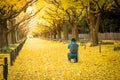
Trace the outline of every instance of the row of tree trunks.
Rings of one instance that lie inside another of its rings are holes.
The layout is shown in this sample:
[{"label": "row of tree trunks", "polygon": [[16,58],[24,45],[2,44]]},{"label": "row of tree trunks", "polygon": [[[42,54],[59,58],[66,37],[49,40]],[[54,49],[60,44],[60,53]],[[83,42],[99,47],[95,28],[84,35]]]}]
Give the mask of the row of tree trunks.
[{"label": "row of tree trunks", "polygon": [[[49,33],[47,33],[46,32],[41,35],[44,35],[43,37],[48,38],[52,40],[53,39],[61,40],[62,38],[62,30],[63,32],[63,40],[68,40],[68,24],[67,24],[64,22],[62,26],[58,24],[57,28],[51,29],[50,29]],[[48,34],[48,36],[45,36],[45,34],[47,35]]]},{"label": "row of tree trunks", "polygon": [[[18,31],[14,29],[9,32],[8,31],[7,33],[8,29],[7,25],[8,27],[7,22],[6,20],[1,22],[0,23],[0,48],[5,47],[6,47],[10,44],[13,44],[17,42],[17,40],[22,39],[23,38],[23,34],[19,31],[19,33],[18,32]],[[19,38],[19,34],[20,32],[22,34],[21,37],[22,38]],[[9,24],[9,26],[13,26],[13,24]]]},{"label": "row of tree trunks", "polygon": [[[57,28],[53,30],[49,31],[49,33],[45,33],[42,35],[49,34],[49,38],[48,36],[44,36],[45,38],[56,39],[61,40],[59,39],[68,40],[69,38],[68,33],[69,35],[68,30],[69,25],[70,26],[69,22],[65,21],[64,21],[62,26],[58,24]],[[78,26],[77,25],[73,25],[72,30],[72,37],[74,37],[77,41],[79,39],[78,34]],[[62,36],[62,31],[63,33],[63,39]]]},{"label": "row of tree trunks", "polygon": [[[22,11],[26,11],[27,8],[37,1],[38,0],[30,0],[28,1],[20,7],[17,9],[19,10],[15,9],[16,10],[12,9],[16,6],[17,2],[15,3],[16,4],[11,6],[8,1],[8,6],[7,4],[6,6],[7,3],[5,3],[7,1],[3,0],[3,2],[1,2],[6,4],[3,4],[4,7],[1,7],[0,10],[0,48],[7,46],[11,43],[15,43],[18,36],[19,35],[15,33],[18,33],[14,30],[13,30],[9,32],[8,29],[11,30],[8,28],[7,21],[8,20],[12,19],[18,16]],[[23,38],[23,36],[26,36],[20,32],[22,35],[21,34],[19,38]],[[15,26],[10,26],[12,27],[8,26],[12,29],[11,27],[15,28],[13,27]],[[21,23],[23,22],[21,22],[19,23],[18,23],[17,27],[20,23]],[[36,14],[37,13],[33,14],[36,15]],[[7,9],[9,10],[6,10]]]},{"label": "row of tree trunks", "polygon": [[[91,46],[97,46],[98,44],[98,33],[100,22],[100,15],[95,16],[95,14],[91,13],[89,15],[90,24],[90,28],[91,42]],[[62,26],[61,26],[59,25],[56,27],[58,28],[53,31],[50,31],[50,32],[51,37],[52,35],[54,36],[50,38],[54,39],[58,38],[56,39],[61,39],[62,38],[61,36],[62,34],[61,33],[63,30],[63,38],[64,40],[68,40],[69,39],[68,34],[69,34],[68,31],[68,26],[70,26],[70,24],[66,24],[69,22],[64,21]],[[75,24],[73,24],[71,30],[72,28],[72,37],[76,39],[77,40],[79,40],[78,30],[78,26]],[[61,27],[62,27],[62,31],[61,32]],[[56,36],[57,34],[57,38]]]},{"label": "row of tree trunks", "polygon": [[[91,41],[91,46],[97,46],[98,44],[98,33],[100,22],[100,20],[101,16],[99,15],[96,16],[94,13],[89,13],[89,20],[90,26],[89,24],[90,29]],[[64,40],[68,40],[69,39],[68,34],[69,34],[68,31],[68,26],[70,26],[69,22],[65,21],[64,20],[62,25],[63,26],[58,25],[56,30],[55,28],[55,30],[50,32],[51,36],[54,36],[50,38],[54,39],[58,38],[56,39],[61,39],[62,38],[61,36],[62,34],[61,33],[63,30],[63,38]],[[71,26],[72,32],[72,37],[76,39],[77,40],[79,40],[78,29],[78,28],[77,24],[73,23]],[[62,30],[61,29],[62,26]],[[57,38],[56,36],[57,34]]]}]

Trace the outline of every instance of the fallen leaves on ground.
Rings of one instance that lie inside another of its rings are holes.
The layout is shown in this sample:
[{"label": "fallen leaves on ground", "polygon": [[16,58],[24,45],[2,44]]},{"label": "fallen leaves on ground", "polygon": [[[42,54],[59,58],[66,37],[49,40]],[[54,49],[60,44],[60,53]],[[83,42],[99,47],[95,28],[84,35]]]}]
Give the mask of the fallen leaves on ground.
[{"label": "fallen leaves on ground", "polygon": [[22,49],[16,59],[13,66],[9,66],[9,69],[8,80],[120,80],[120,57],[120,52],[118,51],[114,52],[112,48],[113,48],[114,45],[103,45],[102,48],[101,53],[99,53],[99,48],[98,46],[94,47],[89,47],[89,45],[88,43],[85,50],[84,46],[79,46],[79,62],[77,63],[69,63],[67,59],[67,54],[69,51],[67,48],[67,43],[60,42],[56,41],[49,41],[36,38],[32,38],[34,39],[28,39],[24,45]]}]

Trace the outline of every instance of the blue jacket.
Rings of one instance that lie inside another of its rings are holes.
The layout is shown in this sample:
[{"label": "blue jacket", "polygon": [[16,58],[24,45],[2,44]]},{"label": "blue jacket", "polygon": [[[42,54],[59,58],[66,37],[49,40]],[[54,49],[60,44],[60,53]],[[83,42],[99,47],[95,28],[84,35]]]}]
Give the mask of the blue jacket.
[{"label": "blue jacket", "polygon": [[79,45],[75,42],[73,41],[68,44],[68,49],[70,49],[71,45],[72,44],[76,44],[79,48]]}]

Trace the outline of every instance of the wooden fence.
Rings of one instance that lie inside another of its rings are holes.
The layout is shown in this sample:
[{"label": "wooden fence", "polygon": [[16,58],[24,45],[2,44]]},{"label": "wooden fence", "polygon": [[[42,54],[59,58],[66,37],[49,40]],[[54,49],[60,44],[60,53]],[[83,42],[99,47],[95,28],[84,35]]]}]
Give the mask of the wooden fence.
[{"label": "wooden fence", "polygon": [[[26,40],[26,38],[23,42],[18,45],[15,49],[10,52],[10,64],[12,67],[14,60],[15,62],[16,57],[24,44]],[[8,61],[7,57],[4,57],[4,63],[0,64],[0,68],[2,65],[3,69],[3,73],[2,71],[3,75],[2,73],[3,77],[3,80],[7,80],[8,72]]]},{"label": "wooden fence", "polygon": [[19,52],[24,44],[26,40],[26,38],[24,41],[17,46],[17,48],[16,48],[10,52],[10,65],[12,66],[14,61],[15,61],[16,58]]},{"label": "wooden fence", "polygon": [[3,69],[3,80],[7,80],[8,70],[8,61],[6,56],[4,59],[4,63],[2,64],[0,64],[1,67],[2,65]]},{"label": "wooden fence", "polygon": [[[98,36],[99,39],[108,40],[120,40],[120,33],[99,33]],[[90,39],[90,34],[79,34],[79,38],[81,39],[85,38],[86,39]]]}]

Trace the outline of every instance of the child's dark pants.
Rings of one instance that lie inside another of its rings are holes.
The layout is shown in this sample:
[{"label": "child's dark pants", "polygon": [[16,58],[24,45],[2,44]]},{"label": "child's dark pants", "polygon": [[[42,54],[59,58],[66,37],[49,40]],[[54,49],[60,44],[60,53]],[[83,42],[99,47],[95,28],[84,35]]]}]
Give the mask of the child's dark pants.
[{"label": "child's dark pants", "polygon": [[68,61],[71,62],[71,59],[74,59],[74,62],[78,62],[78,54],[76,53],[68,53]]}]

